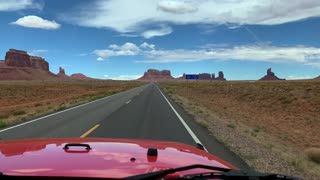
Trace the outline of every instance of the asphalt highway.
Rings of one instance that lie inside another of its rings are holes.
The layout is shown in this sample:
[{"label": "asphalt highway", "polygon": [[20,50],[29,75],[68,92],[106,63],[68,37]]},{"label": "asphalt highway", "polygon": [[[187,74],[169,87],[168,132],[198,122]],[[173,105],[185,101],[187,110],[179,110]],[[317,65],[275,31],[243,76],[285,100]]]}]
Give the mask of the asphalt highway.
[{"label": "asphalt highway", "polygon": [[239,157],[219,142],[204,128],[199,125],[178,105],[174,102],[154,83],[145,85],[88,103],[68,109],[33,120],[0,130],[0,139],[5,140],[33,138],[50,138],[73,137],[90,138],[88,137],[111,138],[123,138],[148,139],[179,142],[195,146],[198,143],[202,144],[207,151],[234,165],[243,170],[247,170],[250,168]]}]

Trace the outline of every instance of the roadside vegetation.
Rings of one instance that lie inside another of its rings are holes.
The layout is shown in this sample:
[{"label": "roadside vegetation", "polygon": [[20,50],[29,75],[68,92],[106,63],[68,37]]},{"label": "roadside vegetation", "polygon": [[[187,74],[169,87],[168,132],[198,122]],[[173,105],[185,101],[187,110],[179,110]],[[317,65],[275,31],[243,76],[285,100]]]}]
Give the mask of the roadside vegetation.
[{"label": "roadside vegetation", "polygon": [[20,122],[29,120],[39,116],[58,111],[64,110],[70,107],[98,99],[123,91],[142,85],[142,82],[134,81],[128,81],[94,80],[87,81],[83,80],[74,80],[70,81],[0,81],[0,128]]},{"label": "roadside vegetation", "polygon": [[292,175],[301,176],[307,179],[320,179],[320,81],[291,81],[259,82],[239,81],[221,82],[199,81],[181,81],[179,82],[163,82],[159,83],[161,87],[196,120],[202,126],[204,126],[222,142],[246,161],[252,167],[260,171],[267,172],[272,172]]}]

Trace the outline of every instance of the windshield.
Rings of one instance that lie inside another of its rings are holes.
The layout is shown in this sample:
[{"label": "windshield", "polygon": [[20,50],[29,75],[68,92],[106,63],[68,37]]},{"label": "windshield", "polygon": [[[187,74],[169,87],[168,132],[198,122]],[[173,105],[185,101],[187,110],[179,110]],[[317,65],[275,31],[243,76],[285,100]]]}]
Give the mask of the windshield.
[{"label": "windshield", "polygon": [[[93,164],[98,156],[100,164],[108,163],[118,175],[109,177],[128,177],[170,168],[176,168],[198,164],[236,170],[281,174],[312,179],[320,179],[320,23],[320,2],[316,0],[293,1],[289,0],[276,1],[268,0],[119,0],[0,0],[0,140],[0,162],[15,162],[10,166],[0,163],[0,173],[44,173],[41,175],[79,175],[86,170],[104,177],[96,167],[79,163],[76,167],[84,171],[63,171],[63,167],[69,166],[57,160],[62,159],[78,162],[86,159]],[[67,143],[76,143],[67,153],[63,149]],[[25,158],[35,163],[28,169],[23,162]],[[52,158],[54,153],[56,160],[54,164],[42,160]],[[12,140],[28,140],[18,144],[8,143]],[[156,154],[156,158],[146,153],[151,148]],[[198,168],[190,170],[198,173],[208,170]],[[111,149],[100,148],[100,142]],[[93,142],[89,138],[102,138]],[[34,139],[48,140],[40,143]],[[41,156],[34,157],[38,152]]]}]

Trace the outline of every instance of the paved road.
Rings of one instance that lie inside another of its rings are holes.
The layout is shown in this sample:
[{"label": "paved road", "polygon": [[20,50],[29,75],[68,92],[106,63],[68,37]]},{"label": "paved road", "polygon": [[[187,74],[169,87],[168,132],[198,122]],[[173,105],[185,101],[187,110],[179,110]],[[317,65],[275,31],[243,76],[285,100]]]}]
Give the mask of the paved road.
[{"label": "paved road", "polygon": [[97,137],[120,138],[133,138],[172,141],[180,142],[192,145],[199,143],[203,144],[207,151],[221,158],[242,169],[248,169],[248,167],[241,159],[219,142],[205,129],[194,122],[191,117],[187,115],[181,107],[176,104],[167,96],[161,91],[157,85],[152,83],[139,87],[98,100],[37,119],[8,128],[0,130],[0,138],[6,140],[14,139],[31,138],[66,137]]}]

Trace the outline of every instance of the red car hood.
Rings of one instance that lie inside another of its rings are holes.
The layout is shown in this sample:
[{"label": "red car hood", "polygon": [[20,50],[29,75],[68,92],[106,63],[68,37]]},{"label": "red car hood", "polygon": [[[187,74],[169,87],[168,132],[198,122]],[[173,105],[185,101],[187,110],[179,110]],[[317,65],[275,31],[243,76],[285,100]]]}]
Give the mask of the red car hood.
[{"label": "red car hood", "polygon": [[[58,139],[37,139],[6,141],[0,142],[0,172],[9,175],[53,176],[99,177],[114,178],[118,178],[136,175],[160,170],[168,168],[173,168],[195,164],[202,164],[233,169],[237,168],[210,154],[204,151],[189,145],[179,143],[148,140],[114,139],[87,138],[83,139],[77,138],[60,138]],[[63,148],[69,143],[78,143],[87,144],[93,149],[87,150],[83,147],[71,147],[67,150]],[[196,169],[181,172],[177,175],[180,175],[203,172],[208,171],[201,169]],[[155,148],[159,151],[157,156],[147,156],[148,148]]]}]

